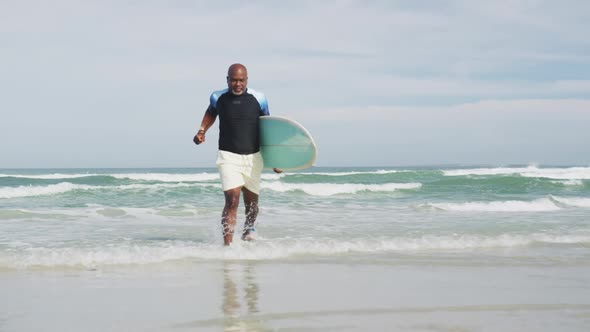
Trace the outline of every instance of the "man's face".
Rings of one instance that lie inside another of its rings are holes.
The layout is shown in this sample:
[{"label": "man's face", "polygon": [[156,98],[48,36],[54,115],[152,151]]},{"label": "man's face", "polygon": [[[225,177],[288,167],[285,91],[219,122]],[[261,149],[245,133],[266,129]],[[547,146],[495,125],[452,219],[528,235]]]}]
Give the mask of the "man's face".
[{"label": "man's face", "polygon": [[230,76],[227,77],[228,89],[235,95],[240,95],[245,92],[247,84],[247,76],[244,70],[239,69],[232,72]]}]

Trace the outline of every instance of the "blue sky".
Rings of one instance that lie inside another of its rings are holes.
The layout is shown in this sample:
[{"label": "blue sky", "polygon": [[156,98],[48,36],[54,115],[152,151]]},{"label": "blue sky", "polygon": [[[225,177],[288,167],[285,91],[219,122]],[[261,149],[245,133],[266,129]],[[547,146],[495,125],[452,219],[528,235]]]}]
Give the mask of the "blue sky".
[{"label": "blue sky", "polygon": [[268,95],[271,113],[294,118],[310,129],[320,148],[317,166],[394,166],[436,164],[491,164],[590,165],[590,26],[590,1],[529,1],[509,0],[487,1],[250,1],[237,3],[225,1],[22,1],[4,0],[0,2],[0,168],[89,167],[214,167],[218,124],[208,135],[206,144],[198,147],[191,143],[213,90],[224,88],[227,66],[238,61],[249,68],[249,86]]}]

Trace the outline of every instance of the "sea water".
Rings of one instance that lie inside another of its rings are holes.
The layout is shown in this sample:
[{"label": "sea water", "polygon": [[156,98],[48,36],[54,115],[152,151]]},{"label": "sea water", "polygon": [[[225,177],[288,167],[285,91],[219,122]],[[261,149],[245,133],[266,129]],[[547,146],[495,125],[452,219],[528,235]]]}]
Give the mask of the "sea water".
[{"label": "sea water", "polygon": [[[223,247],[220,222],[224,200],[217,169],[0,169],[0,331],[84,330],[89,331],[147,331],[182,330],[229,331],[314,330],[337,331],[588,331],[590,321],[590,167],[502,166],[312,168],[299,172],[263,173],[256,242],[242,242],[237,236],[231,247]],[[238,226],[244,223],[243,202],[238,212]]]},{"label": "sea water", "polygon": [[[85,267],[170,263],[186,260],[193,261],[229,259],[268,260],[347,260],[412,261],[436,258],[437,264],[478,254],[497,261],[589,263],[590,253],[590,167],[522,167],[325,168],[313,168],[304,171],[280,174],[264,173],[260,198],[260,213],[257,224],[258,240],[255,245],[243,245],[236,240],[236,250],[224,250],[221,245],[220,217],[224,202],[218,174],[215,169],[72,169],[4,170],[0,172],[0,269]],[[242,203],[238,217],[238,226],[244,221]]]}]

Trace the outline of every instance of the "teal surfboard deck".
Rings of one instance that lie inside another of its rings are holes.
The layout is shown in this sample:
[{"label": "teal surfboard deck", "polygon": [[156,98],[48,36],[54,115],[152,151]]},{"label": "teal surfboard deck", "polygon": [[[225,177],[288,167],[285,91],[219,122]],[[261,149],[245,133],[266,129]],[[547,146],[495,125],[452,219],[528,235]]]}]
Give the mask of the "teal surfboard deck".
[{"label": "teal surfboard deck", "polygon": [[264,162],[264,168],[276,168],[284,170],[295,170],[307,168],[313,165],[317,156],[317,147],[312,137],[306,129],[300,124],[293,120],[287,118],[276,116],[262,116],[260,119],[260,136],[261,152]]}]

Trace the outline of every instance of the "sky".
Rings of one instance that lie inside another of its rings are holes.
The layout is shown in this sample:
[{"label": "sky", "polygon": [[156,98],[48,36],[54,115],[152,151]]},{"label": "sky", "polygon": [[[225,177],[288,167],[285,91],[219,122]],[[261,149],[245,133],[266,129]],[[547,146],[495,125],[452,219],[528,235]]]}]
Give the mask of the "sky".
[{"label": "sky", "polygon": [[263,92],[269,100],[271,114],[292,118],[308,128],[320,149],[316,166],[507,165],[590,165],[590,2],[585,0],[545,1],[541,0],[451,1],[230,1],[0,0],[0,168],[190,167],[215,167],[218,133],[218,121],[208,133],[205,144],[194,146],[192,139],[198,129],[212,92],[226,87],[227,66],[237,62],[248,66],[249,87]]}]

